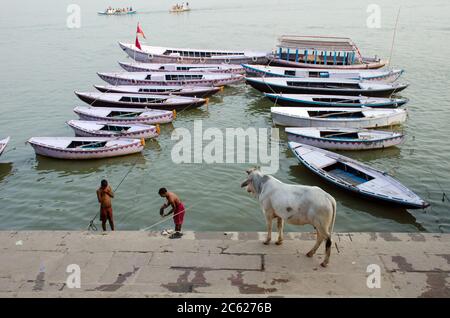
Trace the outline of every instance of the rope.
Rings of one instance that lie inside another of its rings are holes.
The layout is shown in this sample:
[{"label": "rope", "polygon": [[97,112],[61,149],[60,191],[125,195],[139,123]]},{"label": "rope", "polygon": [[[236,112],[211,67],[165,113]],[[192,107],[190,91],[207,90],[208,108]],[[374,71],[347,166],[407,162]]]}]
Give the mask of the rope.
[{"label": "rope", "polygon": [[398,20],[399,20],[400,10],[401,7],[399,7],[396,20],[393,36],[391,48],[390,55],[388,62],[388,65],[392,64],[391,63],[392,55],[393,53],[394,43],[396,35]]},{"label": "rope", "polygon": [[[120,182],[116,187],[113,192],[115,193],[119,188],[120,186],[132,170],[136,164],[139,157],[137,157],[132,165],[128,171],[124,176]],[[88,226],[88,230],[92,230],[97,231],[97,228],[94,223],[95,220],[98,216],[100,212],[97,212],[93,219],[90,222]]]}]

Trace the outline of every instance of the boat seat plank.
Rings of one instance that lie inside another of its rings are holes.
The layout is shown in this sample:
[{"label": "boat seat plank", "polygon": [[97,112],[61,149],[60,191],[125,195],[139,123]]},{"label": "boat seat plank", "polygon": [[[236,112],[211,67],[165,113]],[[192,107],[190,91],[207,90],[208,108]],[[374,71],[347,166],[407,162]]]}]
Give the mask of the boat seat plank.
[{"label": "boat seat plank", "polygon": [[312,151],[309,151],[309,152],[301,156],[304,158],[305,162],[306,161],[320,169],[331,165],[337,162],[333,159],[320,153]]}]

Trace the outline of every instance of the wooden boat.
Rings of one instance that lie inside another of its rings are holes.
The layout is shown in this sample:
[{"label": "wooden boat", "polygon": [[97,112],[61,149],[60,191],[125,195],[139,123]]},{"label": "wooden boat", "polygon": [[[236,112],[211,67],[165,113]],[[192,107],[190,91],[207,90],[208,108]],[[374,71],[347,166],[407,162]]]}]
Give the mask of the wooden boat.
[{"label": "wooden boat", "polygon": [[244,64],[243,67],[248,76],[269,77],[285,77],[292,78],[290,77],[311,78],[339,78],[344,79],[367,80],[371,80],[387,82],[395,82],[402,74],[404,70],[398,69],[366,70],[352,69],[328,69],[306,68],[283,67],[260,65],[250,65]]},{"label": "wooden boat", "polygon": [[395,132],[374,130],[347,128],[310,127],[289,127],[285,129],[289,141],[305,144],[324,149],[347,150],[357,150],[380,149],[398,145],[404,142],[405,138],[403,134]]},{"label": "wooden boat", "polygon": [[265,93],[264,95],[276,104],[284,106],[320,107],[353,107],[351,108],[360,107],[383,108],[396,108],[403,105],[409,101],[405,98],[385,98],[361,96],[324,95],[289,94],[275,94]]},{"label": "wooden boat", "polygon": [[350,38],[337,37],[289,35],[284,35],[279,38],[276,50],[270,58],[270,64],[274,66],[281,66],[311,68],[324,69],[328,69],[332,68],[339,69],[377,69],[386,65],[388,62],[377,57],[370,58],[361,56],[360,51]]},{"label": "wooden boat", "polygon": [[164,64],[154,63],[145,63],[135,62],[131,63],[119,62],[119,65],[125,70],[129,72],[182,72],[191,71],[202,72],[225,73],[245,74],[244,68],[240,65],[224,64],[184,64],[168,63]]},{"label": "wooden boat", "polygon": [[97,73],[99,77],[110,84],[115,85],[173,85],[178,86],[182,85],[193,86],[223,86],[233,84],[239,82],[244,78],[243,75],[237,74],[226,74],[197,72],[191,72],[133,72],[111,73]]},{"label": "wooden boat", "polygon": [[398,83],[385,83],[370,81],[371,82],[346,79],[324,78],[279,78],[275,77],[259,78],[247,77],[245,82],[261,92],[270,93],[301,94],[345,95],[357,96],[360,95],[378,97],[388,97],[405,89],[409,85]]},{"label": "wooden boat", "polygon": [[375,199],[401,206],[408,208],[424,208],[430,205],[421,198],[385,172],[378,170],[362,163],[344,156],[308,145],[293,142],[289,142],[288,146],[299,161],[308,169],[320,177],[340,188],[370,199]]},{"label": "wooden boat", "polygon": [[7,137],[1,140],[0,141],[0,156],[3,153],[6,147],[10,140],[10,137]]},{"label": "wooden boat", "polygon": [[268,61],[268,54],[267,52],[221,50],[194,49],[186,48],[175,48],[141,45],[141,49],[137,48],[134,44],[130,44],[119,42],[119,46],[133,59],[140,62],[151,63],[172,63],[195,64],[242,64],[266,64]]},{"label": "wooden boat", "polygon": [[149,108],[167,110],[185,110],[200,107],[206,103],[207,99],[192,97],[186,97],[171,95],[160,95],[140,94],[118,93],[83,92],[75,92],[76,95],[83,101],[91,106],[100,107],[110,107],[133,108]]},{"label": "wooden boat", "polygon": [[83,137],[119,137],[144,139],[155,138],[159,136],[160,132],[159,126],[148,125],[144,124],[119,124],[108,122],[89,121],[77,120],[71,120],[66,123],[74,130],[76,136]]},{"label": "wooden boat", "polygon": [[94,85],[95,88],[101,92],[108,93],[120,93],[143,94],[172,95],[185,96],[205,98],[217,93],[224,89],[221,87],[217,87],[213,86],[209,87],[193,86],[176,86],[172,85],[168,86],[143,86],[121,85],[116,86],[114,85],[108,85],[104,86],[100,85]]},{"label": "wooden boat", "polygon": [[150,109],[115,108],[82,107],[78,106],[73,110],[82,120],[97,121],[119,124],[160,124],[171,123],[176,117],[175,111],[171,111]]},{"label": "wooden boat", "polygon": [[34,149],[36,154],[49,157],[61,159],[95,159],[120,156],[141,152],[143,150],[144,144],[143,140],[124,138],[81,137],[33,137],[28,140],[28,142]]},{"label": "wooden boat", "polygon": [[333,128],[340,127],[361,129],[364,128],[372,128],[398,125],[406,121],[407,114],[405,109],[383,109],[361,108],[327,108],[305,107],[271,107],[272,121],[278,125],[292,127],[328,127]]},{"label": "wooden boat", "polygon": [[171,13],[178,13],[187,12],[191,10],[189,7],[181,6],[183,7],[175,8],[177,7],[173,7],[168,11]]},{"label": "wooden boat", "polygon": [[137,12],[136,10],[126,11],[107,10],[106,10],[104,11],[98,11],[97,13],[100,15],[129,15],[136,14]]}]

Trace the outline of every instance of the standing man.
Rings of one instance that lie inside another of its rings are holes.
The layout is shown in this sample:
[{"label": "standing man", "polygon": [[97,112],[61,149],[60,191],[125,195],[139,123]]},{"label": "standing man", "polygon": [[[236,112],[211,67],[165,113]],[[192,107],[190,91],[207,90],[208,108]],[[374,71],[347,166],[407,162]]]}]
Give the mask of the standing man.
[{"label": "standing man", "polygon": [[[167,199],[167,202],[160,207],[160,213],[161,217],[163,217],[174,213],[173,218],[175,225],[175,232],[169,237],[173,239],[182,237],[181,228],[183,223],[185,212],[185,208],[183,204],[179,198],[176,194],[172,192],[168,192],[166,188],[160,188],[158,192],[160,196]],[[164,210],[171,205],[172,209],[166,214],[164,214]]]},{"label": "standing man", "polygon": [[107,180],[102,180],[100,188],[96,190],[98,201],[100,204],[100,219],[102,223],[102,227],[103,231],[106,231],[106,221],[108,220],[110,226],[112,231],[114,231],[114,225],[112,209],[112,205],[111,198],[115,198],[111,188],[108,184]]}]

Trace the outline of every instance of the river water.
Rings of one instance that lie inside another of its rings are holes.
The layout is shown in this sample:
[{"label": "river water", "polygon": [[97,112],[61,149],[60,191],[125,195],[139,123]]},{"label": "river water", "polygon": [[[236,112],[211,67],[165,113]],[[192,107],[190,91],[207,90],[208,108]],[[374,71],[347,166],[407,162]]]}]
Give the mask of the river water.
[{"label": "river water", "polygon": [[[74,133],[64,122],[75,118],[72,107],[84,104],[73,95],[73,90],[90,91],[93,84],[101,83],[95,72],[120,70],[116,62],[128,60],[118,46],[116,41],[133,41],[137,21],[141,23],[149,44],[178,47],[271,50],[280,34],[334,35],[351,37],[361,49],[363,55],[389,57],[397,10],[401,6],[391,65],[407,70],[402,79],[411,85],[402,95],[409,98],[409,117],[402,129],[409,137],[401,147],[384,150],[347,153],[351,157],[389,172],[432,205],[424,211],[399,209],[360,199],[328,185],[301,166],[287,148],[285,134],[280,137],[280,167],[275,176],[285,182],[320,186],[334,196],[338,203],[335,231],[412,231],[450,232],[450,202],[442,194],[446,192],[450,197],[450,127],[448,55],[450,56],[448,15],[450,11],[450,3],[446,0],[376,1],[381,9],[381,28],[367,28],[367,7],[374,1],[272,1],[266,0],[190,1],[192,12],[181,14],[168,14],[173,1],[65,1],[61,0],[25,1],[4,2],[0,11],[0,34],[2,69],[0,80],[0,136],[11,135],[10,151],[0,157],[0,229],[84,229],[98,210],[95,192],[101,178],[107,178],[114,187],[129,173],[116,193],[114,208],[117,228],[125,230],[142,229],[160,220],[158,213],[162,201],[157,194],[158,187],[164,186],[178,193],[188,208],[184,229],[212,231],[257,231],[266,229],[257,201],[239,187],[250,164],[175,164],[170,157],[175,141],[170,139],[173,129],[181,127],[192,129],[195,120],[202,120],[204,128],[271,127],[270,102],[262,98],[260,93],[243,84],[231,87],[211,99],[209,106],[180,114],[175,122],[162,128],[162,135],[155,141],[148,141],[142,155],[92,161],[63,161],[34,156],[34,150],[24,142],[32,136],[70,136]],[[115,7],[133,5],[140,13],[134,16],[99,16],[95,13],[111,5]],[[67,5],[76,3],[81,9],[81,28],[67,28]],[[170,221],[152,228],[157,230],[173,226]],[[308,227],[299,228],[288,226],[288,230],[312,230]]]}]

